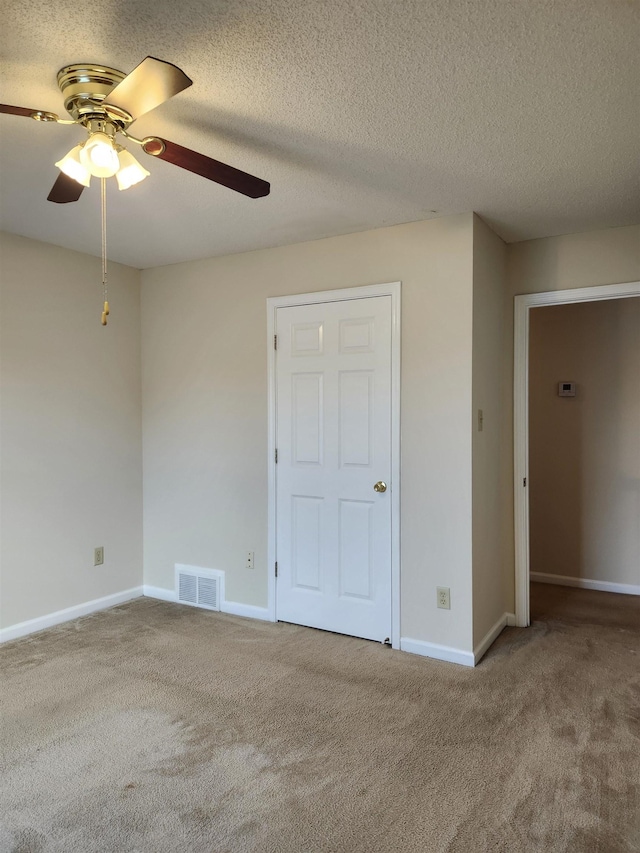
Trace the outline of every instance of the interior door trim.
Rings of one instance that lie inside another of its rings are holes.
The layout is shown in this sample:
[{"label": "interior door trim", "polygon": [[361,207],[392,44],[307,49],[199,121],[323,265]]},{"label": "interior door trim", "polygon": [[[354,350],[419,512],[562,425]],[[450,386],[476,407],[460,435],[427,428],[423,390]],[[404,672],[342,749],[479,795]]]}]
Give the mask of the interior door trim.
[{"label": "interior door trim", "polygon": [[400,436],[400,369],[401,347],[401,281],[327,291],[267,298],[268,405],[268,442],[267,455],[268,477],[268,614],[271,621],[277,621],[275,564],[276,558],[276,466],[275,459],[276,437],[276,355],[274,344],[276,321],[276,312],[279,308],[391,295],[391,494],[391,563],[392,581],[391,585],[392,627],[391,646],[396,649],[400,648]]}]

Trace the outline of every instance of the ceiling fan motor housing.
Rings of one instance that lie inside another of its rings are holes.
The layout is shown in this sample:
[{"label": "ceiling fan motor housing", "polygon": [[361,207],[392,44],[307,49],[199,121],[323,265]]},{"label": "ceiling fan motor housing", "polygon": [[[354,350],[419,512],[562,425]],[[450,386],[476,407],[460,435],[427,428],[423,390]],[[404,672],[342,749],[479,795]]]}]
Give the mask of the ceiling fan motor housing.
[{"label": "ceiling fan motor housing", "polygon": [[134,120],[125,110],[101,107],[102,102],[108,95],[126,76],[123,72],[109,67],[82,63],[77,63],[62,68],[57,75],[58,85],[63,95],[65,108],[74,120],[84,122],[92,118],[110,119],[122,127],[126,127]]}]

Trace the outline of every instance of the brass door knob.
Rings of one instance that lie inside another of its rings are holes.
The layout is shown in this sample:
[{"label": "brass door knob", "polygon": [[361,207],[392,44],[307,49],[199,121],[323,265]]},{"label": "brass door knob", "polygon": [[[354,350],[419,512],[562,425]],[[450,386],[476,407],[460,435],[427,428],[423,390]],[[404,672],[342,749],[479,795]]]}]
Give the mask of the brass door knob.
[{"label": "brass door knob", "polygon": [[375,491],[379,493],[383,493],[386,491],[387,487],[386,483],[382,481],[378,481],[373,487]]}]

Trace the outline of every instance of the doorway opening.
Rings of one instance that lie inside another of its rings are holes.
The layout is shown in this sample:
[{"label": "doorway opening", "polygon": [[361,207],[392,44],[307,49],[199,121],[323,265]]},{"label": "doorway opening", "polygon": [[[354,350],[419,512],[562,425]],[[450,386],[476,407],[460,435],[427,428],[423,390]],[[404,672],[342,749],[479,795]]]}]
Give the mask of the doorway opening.
[{"label": "doorway opening", "polygon": [[[516,569],[515,585],[516,595],[516,626],[525,627],[530,623],[531,542],[530,419],[530,358],[531,310],[541,307],[620,299],[640,296],[640,281],[622,284],[515,296],[514,361],[514,490]],[[570,401],[577,390],[571,376],[558,377],[557,394]],[[566,506],[567,513],[574,511],[576,507]],[[568,574],[559,575],[556,570],[556,577],[567,578]]]}]

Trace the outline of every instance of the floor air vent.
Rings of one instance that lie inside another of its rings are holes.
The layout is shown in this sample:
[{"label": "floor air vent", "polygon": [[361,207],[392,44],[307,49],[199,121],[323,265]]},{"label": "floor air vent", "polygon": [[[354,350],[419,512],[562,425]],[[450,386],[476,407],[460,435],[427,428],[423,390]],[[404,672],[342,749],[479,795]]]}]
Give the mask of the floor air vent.
[{"label": "floor air vent", "polygon": [[176,565],[175,571],[176,577],[176,593],[178,602],[220,612],[222,595],[223,573],[218,571],[203,569],[196,567]]}]

